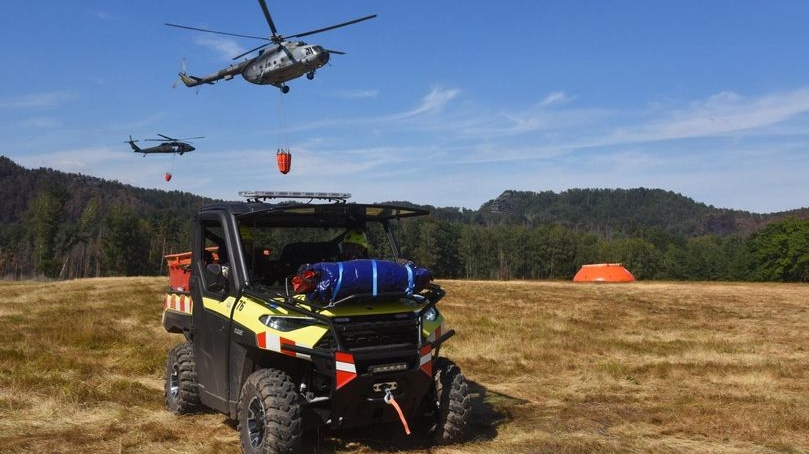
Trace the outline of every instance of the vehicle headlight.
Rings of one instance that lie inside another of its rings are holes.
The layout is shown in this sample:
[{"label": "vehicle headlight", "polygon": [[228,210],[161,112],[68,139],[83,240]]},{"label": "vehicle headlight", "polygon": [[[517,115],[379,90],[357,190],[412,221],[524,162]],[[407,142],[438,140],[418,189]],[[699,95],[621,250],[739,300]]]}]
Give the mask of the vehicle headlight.
[{"label": "vehicle headlight", "polygon": [[427,310],[427,311],[423,313],[422,317],[424,321],[434,322],[439,316],[439,314],[436,308],[432,307]]},{"label": "vehicle headlight", "polygon": [[315,319],[300,317],[293,317],[277,316],[263,315],[258,319],[265,325],[275,330],[286,332],[295,330],[314,325],[317,323]]}]

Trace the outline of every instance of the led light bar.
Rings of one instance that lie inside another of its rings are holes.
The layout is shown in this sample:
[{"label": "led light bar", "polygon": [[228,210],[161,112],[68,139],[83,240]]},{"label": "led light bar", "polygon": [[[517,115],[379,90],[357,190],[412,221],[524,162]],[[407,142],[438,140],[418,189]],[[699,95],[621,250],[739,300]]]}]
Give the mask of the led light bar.
[{"label": "led light bar", "polygon": [[374,365],[369,367],[369,371],[373,374],[380,374],[393,372],[404,371],[408,370],[408,366],[406,362],[398,363],[378,365]]},{"label": "led light bar", "polygon": [[327,200],[344,201],[350,198],[351,194],[347,193],[331,192],[311,192],[289,191],[240,191],[239,195],[246,198],[258,200],[275,199],[312,199]]}]

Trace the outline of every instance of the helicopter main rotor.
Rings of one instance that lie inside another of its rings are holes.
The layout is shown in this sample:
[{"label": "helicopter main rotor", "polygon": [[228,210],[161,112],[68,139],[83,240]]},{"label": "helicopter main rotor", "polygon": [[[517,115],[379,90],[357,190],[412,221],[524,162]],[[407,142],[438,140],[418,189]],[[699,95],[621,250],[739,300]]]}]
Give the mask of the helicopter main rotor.
[{"label": "helicopter main rotor", "polygon": [[167,141],[174,142],[186,141],[187,140],[202,139],[205,137],[203,136],[191,137],[185,138],[175,139],[177,138],[172,138],[163,134],[158,133],[157,135],[163,138],[164,139],[142,139],[140,140],[147,141],[156,141],[163,142]]},{"label": "helicopter main rotor", "polygon": [[[268,42],[258,46],[233,58],[235,60],[268,46],[271,44],[277,44],[280,48],[284,42],[292,38],[298,38],[315,34],[354,24],[377,17],[376,14],[366,16],[337,24],[287,36],[279,34],[273,20],[265,0],[258,0],[266,20],[271,31],[271,37],[263,37],[212,30],[176,24],[168,23],[164,25],[180,28],[210,33],[253,39],[263,40]],[[344,52],[328,50],[329,52],[337,54],[344,54]]]}]

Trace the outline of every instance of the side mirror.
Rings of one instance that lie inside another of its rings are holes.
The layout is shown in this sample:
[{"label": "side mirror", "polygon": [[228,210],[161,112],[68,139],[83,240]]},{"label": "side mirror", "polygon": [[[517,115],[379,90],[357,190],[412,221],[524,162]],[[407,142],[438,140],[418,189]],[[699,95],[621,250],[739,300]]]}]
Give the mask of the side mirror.
[{"label": "side mirror", "polygon": [[212,263],[205,266],[205,274],[206,290],[212,292],[219,292],[224,291],[227,287],[229,271],[229,268],[220,264]]}]

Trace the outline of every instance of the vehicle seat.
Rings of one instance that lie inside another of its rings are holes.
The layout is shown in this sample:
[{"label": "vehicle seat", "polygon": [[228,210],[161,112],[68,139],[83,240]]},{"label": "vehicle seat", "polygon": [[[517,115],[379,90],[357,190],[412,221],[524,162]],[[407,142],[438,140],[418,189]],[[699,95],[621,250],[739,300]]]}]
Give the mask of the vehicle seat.
[{"label": "vehicle seat", "polygon": [[331,262],[339,260],[340,252],[338,244],[334,242],[302,242],[290,243],[284,246],[280,255],[279,261],[289,275],[296,272],[301,265],[322,262]]}]

